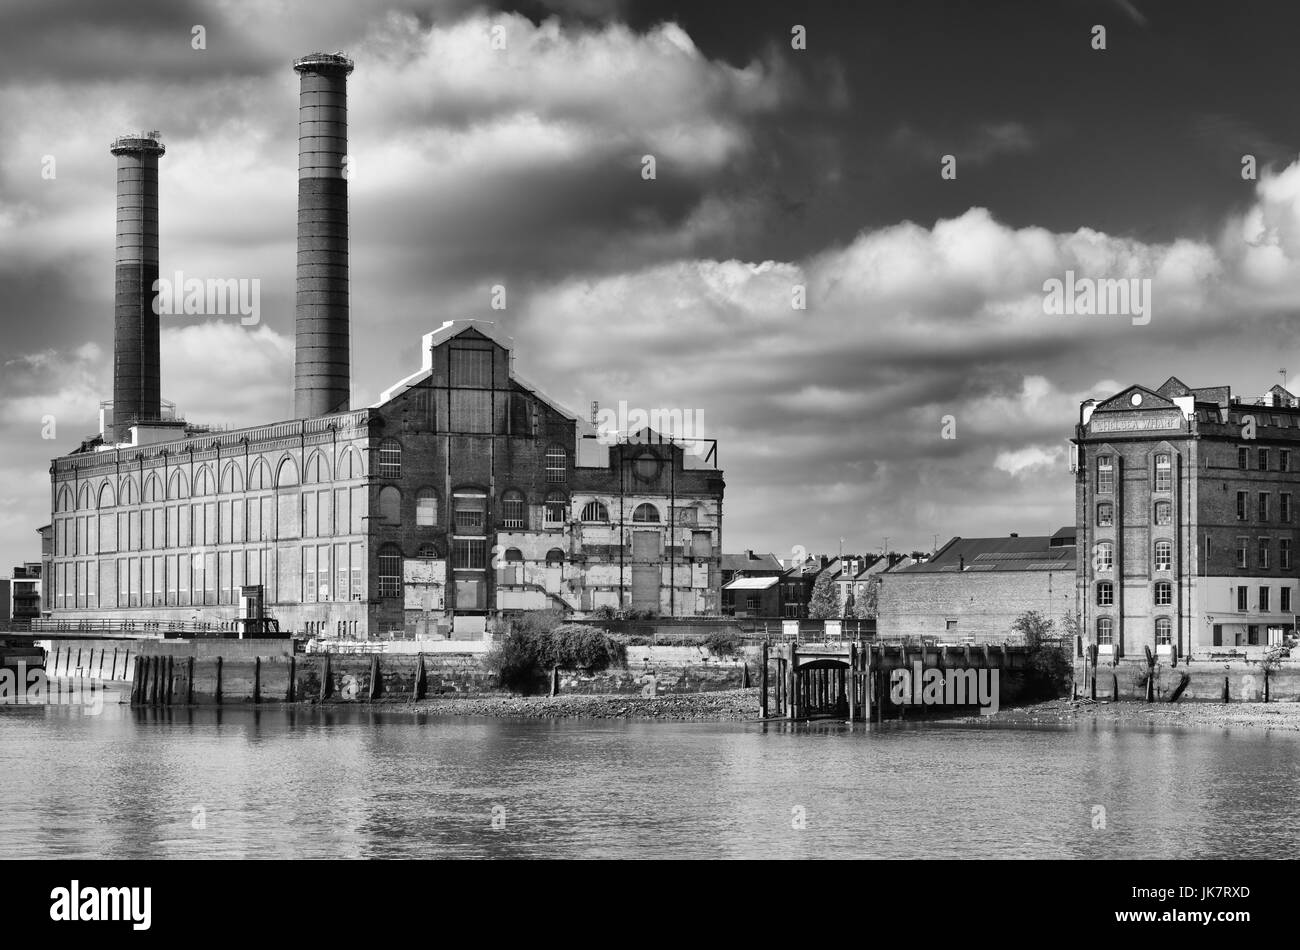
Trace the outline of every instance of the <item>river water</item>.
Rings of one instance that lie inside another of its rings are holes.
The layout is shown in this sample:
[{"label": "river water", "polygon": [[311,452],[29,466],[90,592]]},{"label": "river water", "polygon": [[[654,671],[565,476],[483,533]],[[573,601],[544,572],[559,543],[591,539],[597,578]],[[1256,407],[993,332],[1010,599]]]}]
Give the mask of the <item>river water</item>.
[{"label": "river water", "polygon": [[564,858],[1293,857],[1296,849],[1294,807],[1300,788],[1300,736],[1238,730],[1087,726],[1064,728],[937,725],[766,727],[750,724],[508,720],[421,717],[398,711],[233,708],[149,711],[108,704],[98,716],[71,706],[0,707],[0,857],[349,857]]}]

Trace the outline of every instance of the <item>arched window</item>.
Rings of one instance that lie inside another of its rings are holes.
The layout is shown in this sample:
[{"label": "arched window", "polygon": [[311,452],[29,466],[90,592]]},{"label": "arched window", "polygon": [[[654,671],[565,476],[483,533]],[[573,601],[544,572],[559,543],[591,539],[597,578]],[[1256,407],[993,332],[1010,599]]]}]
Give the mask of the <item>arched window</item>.
[{"label": "arched window", "polygon": [[280,489],[301,484],[297,465],[291,457],[285,457],[279,465],[276,475],[275,488]]},{"label": "arched window", "polygon": [[563,565],[564,561],[564,552],[558,548],[552,548],[547,553],[545,562],[547,567],[559,567]]},{"label": "arched window", "polygon": [[417,558],[422,559],[438,559],[438,553],[437,546],[433,543],[424,543],[419,546],[417,553]]},{"label": "arched window", "polygon": [[1155,623],[1156,645],[1169,645],[1172,641],[1172,622],[1170,618],[1166,617],[1161,617],[1156,619]]},{"label": "arched window", "polygon": [[127,477],[122,480],[119,495],[119,500],[122,505],[135,505],[139,503],[139,494],[134,478]]},{"label": "arched window", "polygon": [[593,500],[585,505],[582,510],[581,519],[584,522],[594,522],[605,523],[609,521],[608,511],[605,505],[598,501]]},{"label": "arched window", "polygon": [[399,596],[401,588],[402,554],[400,548],[390,543],[383,546],[380,550],[378,556],[379,597],[384,598],[395,598]]},{"label": "arched window", "polygon": [[87,509],[90,505],[90,494],[88,484],[83,483],[78,491],[76,506],[79,509]]},{"label": "arched window", "polygon": [[269,466],[263,458],[256,458],[252,463],[252,468],[249,475],[248,482],[248,490],[263,490],[271,488],[272,484]]},{"label": "arched window", "polygon": [[416,501],[416,526],[435,526],[438,522],[438,495],[435,489],[425,487],[418,491]]},{"label": "arched window", "polygon": [[58,493],[56,505],[56,510],[61,511],[67,511],[72,509],[74,501],[71,491],[64,485]]},{"label": "arched window", "polygon": [[1101,493],[1114,493],[1114,469],[1112,456],[1106,455],[1097,457],[1097,491]]},{"label": "arched window", "polygon": [[317,451],[310,456],[304,468],[303,479],[303,484],[312,484],[328,481],[329,467],[321,453]]},{"label": "arched window", "polygon": [[524,559],[521,549],[512,547],[505,550],[504,555],[504,560],[508,563],[522,563]]},{"label": "arched window", "polygon": [[163,500],[163,494],[161,484],[159,478],[155,475],[151,474],[146,481],[143,495],[143,499],[145,503],[155,502]]},{"label": "arched window", "polygon": [[195,475],[192,494],[195,497],[210,495],[214,492],[214,486],[210,468],[205,465],[199,468]]},{"label": "arched window", "polygon": [[1169,491],[1171,487],[1171,462],[1170,455],[1162,453],[1155,456],[1155,491]]},{"label": "arched window", "polygon": [[561,524],[567,519],[568,502],[566,496],[560,492],[550,492],[546,497],[544,506],[545,514],[545,523],[550,524]]},{"label": "arched window", "polygon": [[115,496],[111,482],[105,481],[99,490],[98,505],[99,508],[112,508],[115,504]]},{"label": "arched window", "polygon": [[1169,541],[1156,541],[1154,549],[1155,570],[1167,571],[1171,569],[1172,555],[1172,543]]},{"label": "arched window", "polygon": [[396,440],[388,439],[380,443],[378,451],[378,475],[382,478],[395,479],[401,477],[402,459],[402,447]]},{"label": "arched window", "polygon": [[1113,526],[1114,521],[1113,516],[1113,504],[1108,502],[1104,502],[1097,505],[1097,526],[1102,527]]},{"label": "arched window", "polygon": [[635,508],[632,519],[634,523],[659,523],[660,519],[659,513],[656,507],[649,503],[642,503]]},{"label": "arched window", "polygon": [[466,490],[453,492],[453,530],[459,534],[483,534],[485,526],[486,495],[480,491]]},{"label": "arched window", "polygon": [[1110,582],[1099,582],[1097,585],[1097,605],[1105,607],[1113,606],[1114,600],[1114,585]]},{"label": "arched window", "polygon": [[1172,516],[1172,507],[1170,502],[1166,501],[1158,501],[1155,505],[1155,523],[1158,525],[1166,525],[1171,524]]},{"label": "arched window", "polygon": [[1154,601],[1157,606],[1170,606],[1172,603],[1172,583],[1168,581],[1160,581],[1155,584]]},{"label": "arched window", "polygon": [[567,475],[567,453],[564,448],[554,445],[548,448],[545,458],[546,476],[548,482],[557,483],[566,481]]},{"label": "arched window", "polygon": [[501,502],[501,526],[505,528],[525,528],[525,507],[526,501],[524,495],[516,490],[508,490],[503,494]]},{"label": "arched window", "polygon": [[363,473],[362,460],[356,450],[349,446],[342,451],[337,465],[336,476],[337,480],[344,480],[361,477]]},{"label": "arched window", "polygon": [[170,500],[189,498],[189,492],[188,481],[182,471],[176,470],[169,480],[167,495]]},{"label": "arched window", "polygon": [[1097,620],[1097,643],[1103,645],[1108,645],[1113,643],[1113,619],[1109,617],[1099,617]]},{"label": "arched window", "polygon": [[220,490],[222,494],[243,491],[243,475],[237,463],[232,462],[227,464],[223,470],[220,481]]},{"label": "arched window", "polygon": [[390,524],[399,524],[401,508],[400,492],[395,486],[384,486],[379,492],[379,513],[381,521]]},{"label": "arched window", "polygon": [[1100,542],[1094,546],[1094,553],[1093,566],[1095,571],[1102,572],[1108,572],[1112,570],[1113,566],[1113,544],[1110,542]]}]

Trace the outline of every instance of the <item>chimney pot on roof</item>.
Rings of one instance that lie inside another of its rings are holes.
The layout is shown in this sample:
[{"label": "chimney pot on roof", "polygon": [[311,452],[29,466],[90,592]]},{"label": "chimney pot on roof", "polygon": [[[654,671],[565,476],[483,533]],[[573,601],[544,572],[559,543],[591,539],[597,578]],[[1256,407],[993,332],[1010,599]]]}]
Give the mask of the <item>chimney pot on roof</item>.
[{"label": "chimney pot on roof", "polygon": [[756,560],[752,549],[746,549],[745,553],[748,560]]},{"label": "chimney pot on roof", "polygon": [[1010,535],[1011,538],[1018,538],[1018,533],[1013,532]]}]

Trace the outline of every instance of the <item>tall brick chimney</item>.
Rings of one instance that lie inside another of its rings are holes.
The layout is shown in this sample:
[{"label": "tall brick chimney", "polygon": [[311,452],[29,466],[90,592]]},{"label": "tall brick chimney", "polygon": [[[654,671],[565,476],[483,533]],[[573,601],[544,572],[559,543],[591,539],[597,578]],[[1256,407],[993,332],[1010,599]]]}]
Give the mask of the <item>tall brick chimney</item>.
[{"label": "tall brick chimney", "polygon": [[124,135],[113,142],[109,149],[117,159],[115,311],[114,332],[113,417],[112,438],[124,442],[136,421],[157,421],[161,416],[159,317],[153,306],[155,284],[159,276],[158,197],[158,161],[165,151],[157,131],[142,135]]},{"label": "tall brick chimney", "polygon": [[295,61],[294,68],[300,75],[298,223],[295,322],[295,380],[294,411],[297,418],[309,418],[348,410],[350,397],[349,282],[348,271],[348,194],[344,163],[347,153],[346,81],[354,63],[342,54],[314,53]]}]

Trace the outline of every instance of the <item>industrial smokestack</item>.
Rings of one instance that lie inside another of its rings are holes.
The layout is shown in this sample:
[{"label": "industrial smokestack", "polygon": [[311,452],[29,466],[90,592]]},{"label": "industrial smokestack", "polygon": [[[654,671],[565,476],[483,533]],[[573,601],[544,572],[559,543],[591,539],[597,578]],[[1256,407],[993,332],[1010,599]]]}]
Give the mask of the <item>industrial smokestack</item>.
[{"label": "industrial smokestack", "polygon": [[295,323],[295,417],[309,418],[349,409],[350,396],[348,249],[348,196],[344,165],[347,152],[346,80],[354,63],[340,54],[313,53],[296,61],[293,68],[300,74],[298,228]]},{"label": "industrial smokestack", "polygon": [[113,436],[118,442],[127,439],[130,426],[139,421],[157,421],[161,415],[159,317],[153,306],[154,286],[159,276],[158,203],[158,161],[165,151],[157,131],[142,135],[124,135],[112,143],[110,150],[117,159],[117,194],[113,409]]}]

